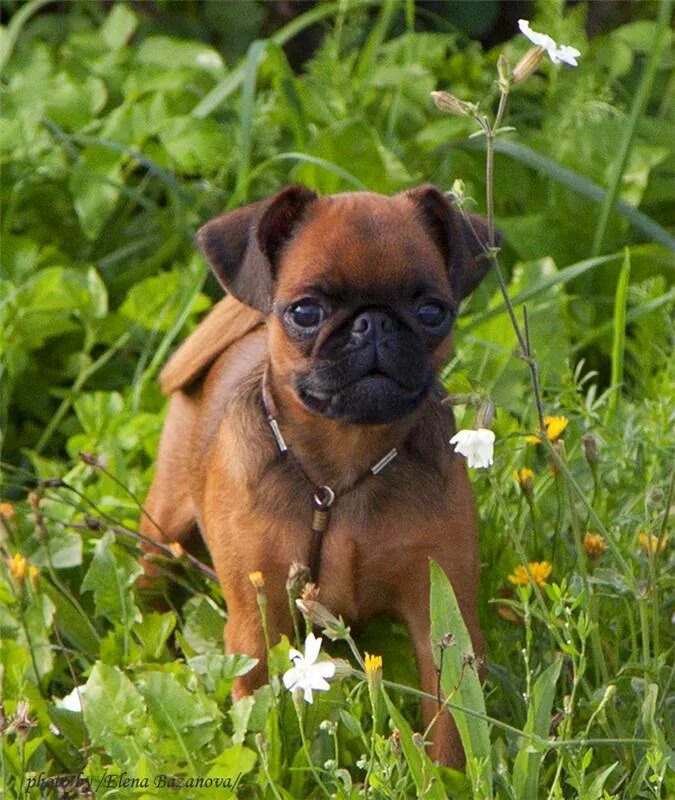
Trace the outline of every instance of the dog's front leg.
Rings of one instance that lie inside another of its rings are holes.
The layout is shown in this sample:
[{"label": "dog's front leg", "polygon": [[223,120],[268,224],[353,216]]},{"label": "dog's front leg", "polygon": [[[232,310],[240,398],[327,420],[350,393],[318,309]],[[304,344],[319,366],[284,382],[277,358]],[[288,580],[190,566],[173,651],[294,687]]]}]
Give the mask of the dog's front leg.
[{"label": "dog's front leg", "polygon": [[256,598],[256,590],[247,578],[242,577],[239,582],[240,590],[236,596],[226,596],[228,615],[224,633],[225,647],[227,653],[242,653],[258,659],[258,663],[251,671],[235,680],[233,687],[233,695],[235,699],[251,693],[268,681],[267,650],[262,618],[264,612],[270,645],[274,647],[282,634],[290,634],[292,627],[288,605],[282,601],[286,598],[285,586],[274,580],[266,580],[260,591],[264,592],[265,598],[262,612]]},{"label": "dog's front leg", "polygon": [[410,610],[405,616],[415,651],[420,678],[421,690],[437,698],[433,700],[422,700],[422,716],[425,730],[433,722],[429,738],[431,742],[428,753],[432,759],[448,766],[461,769],[465,761],[464,754],[457,729],[447,708],[439,709],[444,699],[441,694],[439,705],[438,692],[438,674],[433,657],[429,617],[428,602]]}]

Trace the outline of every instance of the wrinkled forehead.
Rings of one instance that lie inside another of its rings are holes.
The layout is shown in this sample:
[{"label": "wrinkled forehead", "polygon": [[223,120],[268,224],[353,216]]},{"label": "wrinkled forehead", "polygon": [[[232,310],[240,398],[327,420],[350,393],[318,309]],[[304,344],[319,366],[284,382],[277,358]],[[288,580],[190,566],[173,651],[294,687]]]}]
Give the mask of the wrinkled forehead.
[{"label": "wrinkled forehead", "polygon": [[290,297],[311,285],[324,285],[332,291],[379,295],[416,289],[419,284],[431,284],[428,288],[443,292],[449,292],[447,269],[439,249],[421,219],[414,203],[405,196],[388,197],[364,192],[321,198],[311,206],[293,238],[285,247],[279,264],[277,292]]}]

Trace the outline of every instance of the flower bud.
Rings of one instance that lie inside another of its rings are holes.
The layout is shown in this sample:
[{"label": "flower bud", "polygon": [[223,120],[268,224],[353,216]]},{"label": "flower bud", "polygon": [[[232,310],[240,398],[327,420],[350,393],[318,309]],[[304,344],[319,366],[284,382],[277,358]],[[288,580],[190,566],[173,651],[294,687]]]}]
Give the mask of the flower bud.
[{"label": "flower bud", "polygon": [[302,593],[304,588],[310,580],[310,572],[308,567],[297,562],[293,562],[290,567],[286,584],[286,591],[294,602]]},{"label": "flower bud", "polygon": [[589,532],[584,535],[583,544],[584,548],[588,555],[592,558],[598,557],[604,553],[607,547],[606,543],[603,536],[597,533]]},{"label": "flower bud", "polygon": [[433,91],[431,95],[433,102],[439,110],[459,116],[473,116],[477,109],[475,104],[460,100],[447,92],[441,91]]},{"label": "flower bud", "polygon": [[262,572],[257,570],[250,573],[248,577],[250,582],[257,591],[263,589],[264,589],[264,578]]},{"label": "flower bud", "polygon": [[348,678],[352,676],[354,669],[348,661],[336,657],[333,661],[335,668],[334,678],[340,680]]},{"label": "flower bud", "polygon": [[589,465],[592,465],[599,460],[597,441],[595,437],[591,434],[585,434],[582,438],[585,456]]},{"label": "flower bud", "polygon": [[488,397],[482,404],[476,414],[475,422],[474,424],[476,429],[490,429],[495,415],[495,407],[493,402]]},{"label": "flower bud", "polygon": [[536,47],[529,50],[525,55],[518,63],[512,72],[511,79],[514,86],[522,83],[528,79],[538,68],[543,58],[545,51],[543,47]]},{"label": "flower bud", "polygon": [[533,490],[534,476],[534,472],[527,467],[524,467],[519,470],[515,470],[513,474],[514,478],[522,491],[526,495],[531,495]]},{"label": "flower bud", "polygon": [[305,618],[325,631],[326,635],[333,640],[344,639],[349,635],[349,628],[342,619],[332,614],[327,608],[317,601],[302,599],[298,599],[295,604]]},{"label": "flower bud", "polygon": [[500,92],[504,93],[508,93],[511,82],[511,72],[509,63],[505,55],[502,53],[499,57],[497,63],[498,80]]}]

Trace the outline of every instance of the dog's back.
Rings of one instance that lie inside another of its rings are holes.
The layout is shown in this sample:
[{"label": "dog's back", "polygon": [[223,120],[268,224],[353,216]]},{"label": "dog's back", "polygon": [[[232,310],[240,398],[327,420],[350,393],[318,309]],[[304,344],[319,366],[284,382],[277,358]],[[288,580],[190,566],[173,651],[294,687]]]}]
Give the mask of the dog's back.
[{"label": "dog's back", "polygon": [[205,372],[224,351],[256,328],[264,324],[264,314],[243,304],[230,295],[219,301],[191,335],[181,345],[162,370],[159,379],[163,394],[170,395],[179,390],[184,390],[204,375]]}]

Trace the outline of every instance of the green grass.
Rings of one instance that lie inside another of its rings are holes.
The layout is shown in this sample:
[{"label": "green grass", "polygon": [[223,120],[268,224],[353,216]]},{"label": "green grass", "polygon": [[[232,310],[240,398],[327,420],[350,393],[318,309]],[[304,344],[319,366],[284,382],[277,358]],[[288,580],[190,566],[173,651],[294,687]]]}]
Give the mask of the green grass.
[{"label": "green grass", "polygon": [[[223,4],[159,4],[155,17],[121,4],[4,4],[10,19],[2,40],[0,380],[0,788],[5,798],[41,797],[37,779],[84,773],[99,797],[166,797],[168,775],[182,798],[224,796],[249,798],[360,797],[394,797],[655,799],[673,795],[672,664],[673,344],[671,86],[667,57],[667,4],[637,4],[628,23],[586,41],[583,4],[561,15],[556,4],[542,4],[532,26],[583,50],[577,70],[544,67],[510,96],[507,123],[517,129],[495,141],[495,219],[505,238],[500,259],[518,320],[525,305],[546,415],[564,415],[570,421],[557,442],[528,443],[537,419],[527,366],[514,355],[517,343],[496,278],[491,275],[461,312],[453,355],[443,374],[448,392],[472,401],[490,397],[497,408],[495,464],[487,471],[471,471],[481,523],[480,618],[486,638],[485,681],[478,682],[449,584],[437,569],[432,573],[433,647],[450,630],[459,644],[444,651],[441,688],[465,741],[466,774],[434,765],[426,755],[412,651],[401,625],[379,620],[354,642],[336,622],[342,642],[323,640],[329,656],[349,660],[353,668],[307,705],[296,706],[280,679],[289,666],[287,640],[271,646],[269,685],[233,704],[229,688],[252,665],[246,655],[223,655],[221,632],[227,611],[209,569],[166,553],[168,611],[159,612],[137,584],[139,503],[149,487],[165,408],[155,378],[167,356],[219,294],[194,248],[193,232],[206,218],[300,180],[323,193],[361,188],[390,193],[430,180],[448,191],[457,177],[484,212],[485,153],[469,119],[441,116],[428,96],[439,87],[494,112],[496,60],[502,51],[513,66],[528,47],[519,36],[488,52],[455,29],[423,30],[431,18],[409,2],[354,2],[312,8],[266,38]],[[280,46],[313,24],[323,25],[322,45],[295,73]],[[546,583],[515,586],[509,579],[517,565],[543,561],[553,566]],[[238,56],[204,43],[224,29],[240,31]],[[86,684],[83,714],[60,708],[57,699]],[[382,676],[362,671],[363,652],[382,655]],[[512,474],[526,465],[534,474],[532,490],[521,491]],[[584,543],[587,532],[602,534],[606,550],[590,555]],[[459,427],[473,426],[475,405],[456,406]]]}]

